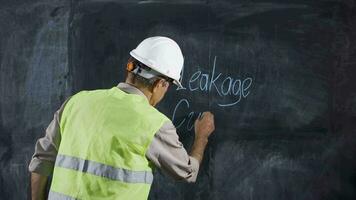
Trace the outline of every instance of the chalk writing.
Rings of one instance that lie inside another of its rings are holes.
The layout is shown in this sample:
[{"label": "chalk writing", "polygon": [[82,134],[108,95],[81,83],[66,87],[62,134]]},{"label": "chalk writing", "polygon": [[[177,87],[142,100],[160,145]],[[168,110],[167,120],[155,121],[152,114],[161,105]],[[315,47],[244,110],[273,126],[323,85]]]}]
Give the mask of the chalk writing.
[{"label": "chalk writing", "polygon": [[[193,111],[189,111],[190,105],[189,101],[186,99],[181,99],[177,104],[175,108],[173,113],[172,120],[176,126],[176,128],[179,128],[183,126],[186,121],[186,125],[185,129],[189,131],[193,129],[194,125],[194,121],[193,120],[197,117],[194,117],[197,114]],[[178,111],[182,111],[183,115],[188,112],[190,113],[184,117],[181,121],[177,122],[176,121],[177,112],[180,112]],[[200,117],[201,113],[198,113],[197,116],[198,117]]]},{"label": "chalk writing", "polygon": [[[220,107],[227,107],[237,105],[242,99],[247,98],[250,93],[250,90],[253,83],[253,77],[238,78],[218,72],[216,62],[217,64],[217,57],[215,56],[211,71],[211,73],[203,73],[202,71],[198,70],[191,74],[186,83],[187,85],[177,89],[178,90],[186,90],[194,93],[198,92],[205,93],[213,93],[218,94],[213,98],[221,98],[221,100],[218,100],[216,104]],[[192,111],[190,104],[188,99],[184,98],[179,100],[174,108],[172,119],[173,123],[176,125],[176,129],[182,127],[189,131],[193,129],[194,125],[194,120],[201,115],[201,113]],[[181,75],[181,81],[183,81],[184,73],[184,68]],[[182,118],[177,119],[177,116],[185,116]],[[230,102],[222,102],[227,100],[230,100]],[[232,98],[224,98],[228,96]]]},{"label": "chalk writing", "polygon": [[[229,106],[233,106],[239,103],[242,98],[246,98],[250,93],[250,88],[254,80],[250,76],[243,79],[237,79],[230,76],[225,76],[221,73],[216,73],[216,66],[217,58],[215,55],[211,74],[209,73],[203,73],[199,70],[195,72],[190,76],[187,87],[179,88],[176,90],[184,90],[188,89],[191,92],[202,92],[206,93],[215,92],[221,97],[228,96],[234,96],[235,100],[233,102],[225,103],[218,103],[218,106],[224,107]],[[183,68],[182,77],[184,76],[184,70]]]}]

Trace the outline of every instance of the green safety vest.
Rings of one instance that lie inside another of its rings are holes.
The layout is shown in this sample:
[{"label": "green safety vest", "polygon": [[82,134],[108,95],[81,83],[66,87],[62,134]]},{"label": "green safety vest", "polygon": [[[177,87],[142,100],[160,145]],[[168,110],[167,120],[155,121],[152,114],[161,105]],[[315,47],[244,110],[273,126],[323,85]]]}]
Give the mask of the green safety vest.
[{"label": "green safety vest", "polygon": [[49,195],[49,200],[66,199],[112,199],[135,200],[147,199],[153,178],[152,169],[154,165],[144,156],[155,134],[165,122],[169,119],[149,104],[145,96],[125,93],[115,86],[114,88],[105,90],[83,91],[76,94],[68,101],[63,111],[60,122],[61,141],[56,160]]}]

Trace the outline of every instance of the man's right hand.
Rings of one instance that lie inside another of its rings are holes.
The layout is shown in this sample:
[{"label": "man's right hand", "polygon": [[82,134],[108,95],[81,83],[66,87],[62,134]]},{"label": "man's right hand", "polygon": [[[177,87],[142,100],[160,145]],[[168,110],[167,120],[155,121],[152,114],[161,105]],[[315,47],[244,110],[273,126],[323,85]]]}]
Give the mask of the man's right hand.
[{"label": "man's right hand", "polygon": [[200,118],[195,121],[195,139],[190,155],[195,158],[201,163],[202,162],[205,148],[208,142],[208,138],[213,131],[215,130],[214,119],[214,115],[210,112],[204,112],[201,116]]},{"label": "man's right hand", "polygon": [[205,112],[203,113],[202,113],[201,117],[196,120],[195,123],[195,138],[198,139],[207,139],[210,135],[215,129],[214,120],[214,115],[210,112]]}]

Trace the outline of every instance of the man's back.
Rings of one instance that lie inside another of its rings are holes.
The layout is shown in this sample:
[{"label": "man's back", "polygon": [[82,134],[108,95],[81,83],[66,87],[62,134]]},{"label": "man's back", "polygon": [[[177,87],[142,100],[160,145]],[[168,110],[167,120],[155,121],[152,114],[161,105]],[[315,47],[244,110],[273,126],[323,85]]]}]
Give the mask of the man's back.
[{"label": "man's back", "polygon": [[154,135],[168,118],[149,105],[148,101],[143,96],[127,94],[116,87],[108,90],[83,91],[73,96],[66,105],[61,118],[60,125],[62,140],[57,157],[50,197],[59,194],[75,198],[98,197],[107,197],[109,193],[114,197],[125,199],[126,194],[132,198],[132,191],[135,191],[136,199],[146,199],[153,179],[151,165],[145,156],[147,149],[151,142]]}]

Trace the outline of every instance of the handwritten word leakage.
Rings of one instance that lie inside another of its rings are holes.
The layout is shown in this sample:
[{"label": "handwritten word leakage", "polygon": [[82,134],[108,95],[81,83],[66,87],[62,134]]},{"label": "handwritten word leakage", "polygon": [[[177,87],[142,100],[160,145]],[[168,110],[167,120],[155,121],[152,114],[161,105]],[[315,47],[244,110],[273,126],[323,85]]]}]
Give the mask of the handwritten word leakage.
[{"label": "handwritten word leakage", "polygon": [[[216,64],[217,58],[215,55],[211,73],[202,73],[202,71],[198,70],[190,75],[189,79],[187,82],[187,86],[183,86],[183,88],[179,88],[176,90],[186,90],[193,93],[200,92],[204,93],[217,94],[214,98],[218,98],[221,97],[221,100],[217,101],[217,107],[228,107],[235,106],[243,99],[248,97],[253,81],[253,77],[248,77],[241,79],[233,77],[229,75],[225,75],[221,73],[218,73]],[[186,123],[186,128],[189,132],[194,127],[193,116],[195,116],[195,112],[193,111],[190,112],[186,109],[191,109],[190,106],[189,99],[183,98],[178,101],[174,109],[172,119],[178,129]],[[187,110],[189,113],[185,118],[178,122],[176,122],[177,118],[176,117],[178,112],[187,113]],[[228,103],[223,101],[227,99],[234,99]],[[184,76],[184,71],[182,71],[182,80]],[[198,116],[202,115],[198,112]],[[232,97],[230,98],[224,98],[226,97]]]}]

